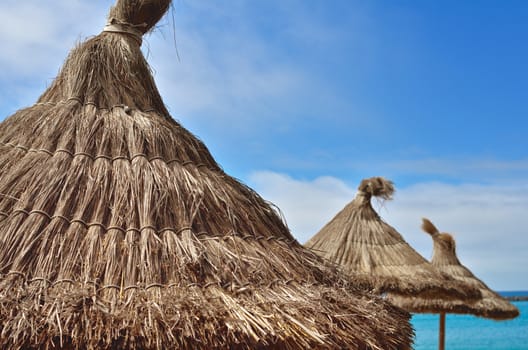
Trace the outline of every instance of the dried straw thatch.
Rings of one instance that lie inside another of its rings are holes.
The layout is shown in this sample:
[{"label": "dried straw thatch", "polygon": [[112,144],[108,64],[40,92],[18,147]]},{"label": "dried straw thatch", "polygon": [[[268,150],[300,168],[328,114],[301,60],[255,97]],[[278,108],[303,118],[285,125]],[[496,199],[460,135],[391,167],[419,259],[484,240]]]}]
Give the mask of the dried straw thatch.
[{"label": "dried straw thatch", "polygon": [[467,288],[440,273],[407,243],[399,233],[391,226],[384,222],[373,208],[371,202],[372,197],[379,197],[385,200],[391,199],[394,192],[393,183],[381,177],[375,177],[362,180],[355,199],[344,208],[315,235],[304,245],[322,257],[340,266],[346,273],[370,281],[370,287],[380,293],[389,292],[414,296],[419,295],[436,296],[447,298],[459,296],[470,297],[475,297],[479,295],[475,289]]},{"label": "dried straw thatch", "polygon": [[262,348],[295,349],[317,348],[408,349],[413,338],[408,313],[379,299],[353,289],[349,282],[294,240],[278,213],[256,193],[222,171],[203,143],[169,117],[140,49],[141,35],[150,30],[170,6],[170,0],[119,0],[111,12],[110,26],[72,51],[55,81],[33,106],[16,112],[0,125],[0,349],[24,348],[111,349],[124,348],[249,349]]},{"label": "dried straw thatch", "polygon": [[433,257],[431,263],[438,269],[458,280],[477,289],[481,292],[482,297],[475,301],[462,299],[458,300],[444,300],[421,298],[407,298],[399,296],[389,296],[391,301],[411,312],[428,313],[446,313],[469,314],[496,320],[502,320],[516,318],[519,314],[519,310],[507,300],[492,290],[483,282],[472,274],[471,271],[461,264],[456,254],[455,240],[449,233],[440,233],[430,220],[423,218],[422,229],[431,235],[434,243],[434,248]]},{"label": "dried straw thatch", "polygon": [[471,314],[496,320],[504,320],[514,318],[519,315],[519,311],[515,306],[487,287],[482,281],[477,278],[465,267],[460,263],[456,254],[456,247],[454,238],[449,233],[440,233],[430,220],[423,218],[422,229],[432,236],[434,244],[434,251],[432,261],[433,266],[463,283],[480,291],[481,298],[474,300],[464,298],[451,300],[441,300],[437,298],[411,298],[399,295],[388,295],[388,300],[397,305],[411,312],[424,313],[439,313],[439,350],[445,350],[445,333],[446,313]]}]

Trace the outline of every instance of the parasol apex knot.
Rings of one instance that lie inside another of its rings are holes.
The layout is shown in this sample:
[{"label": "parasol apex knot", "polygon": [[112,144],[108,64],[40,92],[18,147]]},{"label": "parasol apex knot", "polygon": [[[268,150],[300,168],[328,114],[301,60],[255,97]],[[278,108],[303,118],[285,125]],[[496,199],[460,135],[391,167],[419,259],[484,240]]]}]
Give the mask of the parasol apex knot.
[{"label": "parasol apex knot", "polygon": [[379,197],[385,200],[391,200],[395,190],[393,182],[382,177],[370,177],[372,178],[363,179],[357,190],[369,196]]},{"label": "parasol apex knot", "polygon": [[172,0],[116,0],[116,4],[111,9],[108,17],[110,22],[114,21],[114,23],[125,26],[127,30],[132,29],[139,32],[137,33],[141,36],[151,30],[164,15],[170,7]]},{"label": "parasol apex knot", "polygon": [[103,32],[107,32],[118,33],[127,35],[131,37],[141,46],[143,33],[140,29],[146,27],[147,25],[146,23],[142,23],[136,25],[122,21],[112,17],[109,20],[105,27],[104,26]]}]

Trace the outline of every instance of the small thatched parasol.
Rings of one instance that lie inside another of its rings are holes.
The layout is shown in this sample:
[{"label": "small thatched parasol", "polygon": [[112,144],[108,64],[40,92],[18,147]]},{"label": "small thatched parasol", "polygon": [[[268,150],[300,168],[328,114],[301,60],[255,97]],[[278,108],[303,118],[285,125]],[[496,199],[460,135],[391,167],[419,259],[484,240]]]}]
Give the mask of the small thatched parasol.
[{"label": "small thatched parasol", "polygon": [[171,0],[118,0],[110,13],[110,22],[103,32],[73,49],[56,79],[33,106],[16,112],[0,125],[0,349],[22,348],[111,349],[125,348],[158,349],[299,349],[316,348],[409,349],[413,334],[408,313],[376,297],[357,291],[349,282],[295,240],[276,211],[256,193],[223,172],[202,142],[172,119],[165,107],[140,49],[142,35],[150,30],[170,6]]},{"label": "small thatched parasol", "polygon": [[456,247],[454,238],[449,233],[440,233],[429,219],[423,218],[422,229],[431,235],[434,243],[433,257],[431,263],[438,269],[458,280],[480,291],[482,297],[476,300],[466,300],[462,299],[446,300],[419,298],[410,298],[394,295],[389,295],[389,300],[395,304],[411,312],[426,313],[440,313],[440,326],[439,349],[443,349],[445,344],[445,313],[470,314],[495,320],[505,320],[514,318],[519,315],[519,310],[507,300],[492,290],[483,282],[472,274],[471,271],[461,264],[456,254]]},{"label": "small thatched parasol", "polygon": [[355,199],[344,208],[315,235],[304,245],[326,259],[342,267],[345,272],[353,276],[358,277],[369,284],[371,288],[380,293],[391,292],[404,295],[424,295],[448,298],[459,296],[470,297],[478,296],[478,292],[471,288],[465,288],[439,272],[406,242],[403,238],[394,228],[383,221],[373,208],[371,204],[371,197],[379,197],[386,200],[391,199],[394,192],[393,183],[381,177],[375,177],[362,180]]}]

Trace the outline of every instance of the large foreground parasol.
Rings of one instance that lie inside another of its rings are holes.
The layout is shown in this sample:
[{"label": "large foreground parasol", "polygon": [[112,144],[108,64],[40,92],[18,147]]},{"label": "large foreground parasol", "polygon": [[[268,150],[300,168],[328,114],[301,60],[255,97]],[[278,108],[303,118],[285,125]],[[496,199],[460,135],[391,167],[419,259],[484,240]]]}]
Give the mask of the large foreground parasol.
[{"label": "large foreground parasol", "polygon": [[116,349],[120,348],[163,349],[305,349],[312,348],[409,349],[412,337],[409,314],[377,298],[355,290],[348,281],[295,241],[276,211],[256,193],[223,172],[202,142],[171,118],[162,101],[140,47],[143,34],[147,33],[170,7],[170,0],[118,0],[110,13],[109,24],[102,33],[81,44],[71,52],[57,78],[33,106],[18,111],[0,124],[0,343],[2,349]]}]

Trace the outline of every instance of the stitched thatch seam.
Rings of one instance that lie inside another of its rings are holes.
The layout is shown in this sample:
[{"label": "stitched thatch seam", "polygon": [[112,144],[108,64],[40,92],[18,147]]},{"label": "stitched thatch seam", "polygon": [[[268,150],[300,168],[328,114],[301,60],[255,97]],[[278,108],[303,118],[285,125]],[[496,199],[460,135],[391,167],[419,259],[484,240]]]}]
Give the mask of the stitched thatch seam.
[{"label": "stitched thatch seam", "polygon": [[[277,278],[267,283],[248,283],[238,284],[234,282],[226,282],[216,281],[205,283],[171,283],[167,284],[161,283],[139,284],[126,286],[119,286],[114,284],[101,286],[97,288],[97,292],[107,289],[115,289],[124,292],[132,289],[137,290],[148,290],[155,287],[165,289],[176,288],[189,288],[193,287],[202,288],[208,288],[212,286],[218,287],[238,293],[245,291],[247,287],[264,287],[271,288],[275,286],[288,286],[294,282],[300,285],[310,287],[323,285],[319,283],[310,282],[303,280],[291,278],[286,280]],[[0,275],[1,279],[11,276],[17,276],[22,278],[24,284],[30,284],[38,282],[44,282],[46,288],[54,287],[63,283],[68,283],[74,285],[79,285],[83,286],[90,285],[96,287],[100,284],[97,280],[80,282],[69,279],[63,279],[52,281],[44,277],[34,277],[28,280],[25,274],[19,271],[10,271],[4,275]]]},{"label": "stitched thatch seam", "polygon": [[[129,228],[125,229],[118,226],[105,226],[104,224],[95,222],[91,223],[88,223],[81,219],[70,219],[62,215],[51,215],[41,210],[35,210],[29,211],[21,209],[16,209],[10,214],[4,212],[0,212],[0,216],[7,217],[21,213],[27,216],[34,214],[39,214],[51,221],[55,219],[61,219],[69,225],[72,225],[78,223],[82,225],[86,228],[95,227],[100,227],[103,231],[107,232],[111,230],[117,230],[125,234],[129,232],[135,232],[140,233],[146,230],[153,230],[158,235],[168,231],[177,235],[187,230],[193,231],[191,227],[187,226],[179,228],[174,228],[168,227],[161,229],[151,225],[144,226],[140,228]],[[225,240],[236,237],[246,240],[250,238],[256,241],[262,240],[284,242],[287,244],[293,244],[296,240],[289,240],[284,237],[268,236],[241,235],[233,232],[229,232],[225,234],[213,234],[203,231],[201,232],[192,232],[198,239],[202,240],[221,239]]]},{"label": "stitched thatch seam", "polygon": [[[381,243],[377,242],[373,242],[362,240],[347,240],[346,243],[351,243],[361,245],[377,247],[392,247],[405,244],[406,243],[399,242]],[[308,248],[312,251],[318,254],[321,253],[325,253],[326,251],[320,249]]]},{"label": "stitched thatch seam", "polygon": [[[112,106],[108,107],[103,107],[94,102],[88,101],[83,101],[79,98],[75,97],[72,97],[67,99],[56,102],[49,102],[51,101],[43,102],[38,102],[33,105],[38,106],[55,106],[68,103],[72,101],[76,102],[82,106],[87,106],[89,105],[94,107],[99,110],[111,111],[116,108],[122,108],[126,110],[130,109],[130,107],[124,104],[116,104]],[[158,112],[156,108],[147,108],[140,111],[144,113]]]},{"label": "stitched thatch seam", "polygon": [[[160,156],[148,157],[145,153],[140,153],[130,156],[119,156],[111,157],[107,155],[95,155],[95,156],[85,152],[78,152],[74,153],[65,149],[58,149],[54,151],[43,149],[35,149],[20,145],[17,144],[0,142],[0,145],[20,149],[29,153],[44,153],[52,157],[59,153],[64,153],[69,155],[73,159],[77,157],[86,157],[94,161],[101,159],[107,160],[113,163],[118,160],[125,160],[131,162],[137,158],[145,158],[148,162],[152,162],[155,160],[159,160],[168,165],[176,162],[182,166],[193,165],[199,169],[207,166],[206,164],[200,163],[197,164],[190,160],[184,161],[177,159],[165,160]],[[214,168],[207,168],[212,171],[218,171]]]}]

